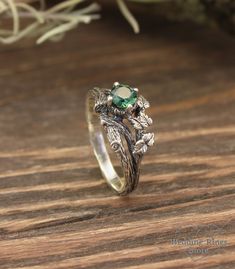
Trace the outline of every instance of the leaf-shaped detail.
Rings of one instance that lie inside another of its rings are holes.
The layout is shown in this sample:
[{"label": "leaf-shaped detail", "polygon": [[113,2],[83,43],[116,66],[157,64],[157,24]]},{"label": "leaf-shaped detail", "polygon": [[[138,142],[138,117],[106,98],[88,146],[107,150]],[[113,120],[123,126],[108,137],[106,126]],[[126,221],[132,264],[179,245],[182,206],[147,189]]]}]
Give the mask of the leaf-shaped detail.
[{"label": "leaf-shaped detail", "polygon": [[110,143],[111,144],[115,142],[116,143],[121,144],[121,137],[120,133],[117,128],[116,128],[113,126],[109,126],[105,129],[107,129],[107,137]]},{"label": "leaf-shaped detail", "polygon": [[142,138],[148,146],[152,146],[154,143],[154,133],[147,133],[145,134],[144,134]]},{"label": "leaf-shaped detail", "polygon": [[103,108],[101,107],[104,107],[107,103],[107,96],[103,93],[101,93],[97,96],[96,94],[95,99],[95,111],[98,112]]},{"label": "leaf-shaped detail", "polygon": [[147,146],[144,140],[140,139],[142,140],[137,141],[137,142],[134,147],[134,153],[139,154],[144,154],[147,150]]},{"label": "leaf-shaped detail", "polygon": [[149,107],[150,106],[149,102],[142,96],[139,96],[137,102],[138,106],[141,108],[145,109]]},{"label": "leaf-shaped detail", "polygon": [[143,134],[142,139],[141,139],[138,141],[137,141],[134,147],[134,152],[132,153],[137,154],[144,154],[147,150],[148,146],[152,146],[154,143],[154,133],[147,133]]},{"label": "leaf-shaped detail", "polygon": [[143,127],[138,119],[134,118],[129,118],[130,121],[134,128],[138,130],[142,130],[143,128]]},{"label": "leaf-shaped detail", "polygon": [[142,130],[152,124],[152,122],[153,122],[151,118],[149,118],[146,114],[142,113],[136,118],[134,118],[130,117],[129,119],[135,129],[140,130]]}]

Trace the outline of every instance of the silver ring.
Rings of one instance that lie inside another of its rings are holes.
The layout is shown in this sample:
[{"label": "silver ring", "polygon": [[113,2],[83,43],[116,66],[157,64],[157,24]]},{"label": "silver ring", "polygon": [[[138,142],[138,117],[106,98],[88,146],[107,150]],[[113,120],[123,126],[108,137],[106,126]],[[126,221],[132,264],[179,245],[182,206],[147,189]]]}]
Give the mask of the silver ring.
[{"label": "silver ring", "polygon": [[[153,123],[152,119],[145,114],[145,109],[149,107],[149,102],[142,96],[138,94],[138,89],[116,82],[114,82],[112,89],[105,89],[95,88],[89,91],[86,104],[86,111],[90,140],[92,146],[103,175],[107,182],[118,195],[126,195],[134,190],[138,185],[140,169],[140,165],[142,158],[148,147],[154,145],[154,133],[146,132],[146,128]],[[106,146],[103,134],[105,132],[112,149],[120,159],[123,172],[122,178],[117,174],[110,159]]]}]

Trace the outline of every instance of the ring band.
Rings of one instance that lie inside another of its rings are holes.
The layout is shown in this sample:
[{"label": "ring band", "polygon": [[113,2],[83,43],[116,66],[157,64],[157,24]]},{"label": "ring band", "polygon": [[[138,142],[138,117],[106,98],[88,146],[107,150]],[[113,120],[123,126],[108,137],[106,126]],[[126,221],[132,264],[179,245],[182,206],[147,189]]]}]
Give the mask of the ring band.
[{"label": "ring band", "polygon": [[[143,155],[147,150],[148,146],[152,146],[154,142],[154,133],[146,133],[145,129],[152,124],[152,119],[145,114],[145,109],[149,107],[149,102],[142,96],[138,95],[138,89],[122,84],[115,82],[111,90],[107,89],[94,88],[88,92],[86,104],[86,113],[90,139],[91,144],[103,175],[109,185],[118,195],[126,195],[134,190],[138,185],[140,169],[140,165]],[[103,134],[103,130],[106,134],[112,149],[120,159],[123,172],[122,178],[117,174],[110,159],[106,146]]]}]

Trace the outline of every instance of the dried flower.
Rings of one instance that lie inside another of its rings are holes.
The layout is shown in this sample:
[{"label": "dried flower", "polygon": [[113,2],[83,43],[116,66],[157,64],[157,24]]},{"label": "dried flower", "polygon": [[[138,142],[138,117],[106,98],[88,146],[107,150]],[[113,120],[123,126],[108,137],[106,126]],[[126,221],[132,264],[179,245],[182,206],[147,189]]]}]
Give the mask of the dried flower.
[{"label": "dried flower", "polygon": [[[46,9],[46,4],[45,0],[26,1],[8,0],[0,0],[0,18],[11,18],[13,26],[12,30],[6,30],[0,29],[0,42],[7,44],[13,43],[27,36],[38,35],[37,44],[42,43],[47,40],[56,40],[62,37],[64,33],[74,28],[81,23],[88,23],[95,19],[99,19],[101,15],[94,13],[100,10],[100,6],[96,3],[91,4],[84,8],[75,10],[76,5],[86,0],[66,0],[50,8]],[[30,22],[24,27],[21,26],[21,18],[28,18]],[[28,2],[38,2],[41,6],[37,9],[31,4]]]}]

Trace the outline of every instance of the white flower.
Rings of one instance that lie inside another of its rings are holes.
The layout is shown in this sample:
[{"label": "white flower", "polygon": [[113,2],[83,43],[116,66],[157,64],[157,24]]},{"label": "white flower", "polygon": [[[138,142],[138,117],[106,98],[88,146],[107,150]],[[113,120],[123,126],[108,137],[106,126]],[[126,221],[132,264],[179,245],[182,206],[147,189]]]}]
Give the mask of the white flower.
[{"label": "white flower", "polygon": [[142,96],[139,96],[138,100],[137,101],[138,106],[141,108],[145,109],[149,107],[150,105],[148,101]]},{"label": "white flower", "polygon": [[149,146],[153,146],[154,142],[154,133],[148,133],[144,134],[142,138],[145,143]]},{"label": "white flower", "polygon": [[154,133],[148,133],[144,134],[140,140],[136,142],[135,146],[134,147],[134,153],[137,154],[144,154],[147,150],[148,146],[153,146],[154,142]]}]

